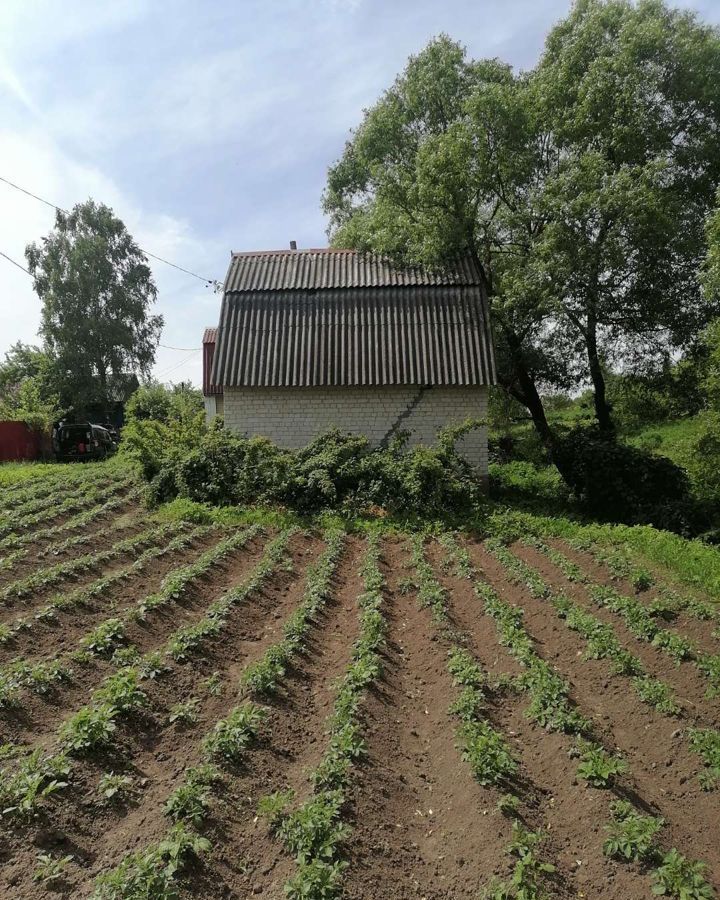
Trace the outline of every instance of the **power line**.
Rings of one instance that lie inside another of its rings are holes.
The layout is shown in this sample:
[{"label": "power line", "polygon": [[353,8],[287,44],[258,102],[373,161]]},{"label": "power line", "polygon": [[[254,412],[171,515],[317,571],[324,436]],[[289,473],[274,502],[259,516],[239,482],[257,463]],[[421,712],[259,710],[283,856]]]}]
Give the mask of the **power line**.
[{"label": "power line", "polygon": [[160,343],[158,346],[168,350],[188,352],[195,352],[201,348],[196,347],[192,348],[182,348],[166,345]]},{"label": "power line", "polygon": [[22,265],[6,254],[0,250],[0,256],[4,257],[8,261],[31,277],[32,277],[31,272]]},{"label": "power line", "polygon": [[[142,248],[140,248],[144,254],[165,264],[206,283],[215,287],[218,283],[216,279],[207,278],[174,263],[160,256]],[[65,214],[69,214],[69,212],[61,207],[0,175],[0,181],[49,207]]]},{"label": "power line", "polygon": [[175,364],[158,373],[155,373],[154,377],[160,380],[172,372],[175,371],[187,363],[195,354],[200,352],[200,349],[196,349],[186,357],[185,357]]}]

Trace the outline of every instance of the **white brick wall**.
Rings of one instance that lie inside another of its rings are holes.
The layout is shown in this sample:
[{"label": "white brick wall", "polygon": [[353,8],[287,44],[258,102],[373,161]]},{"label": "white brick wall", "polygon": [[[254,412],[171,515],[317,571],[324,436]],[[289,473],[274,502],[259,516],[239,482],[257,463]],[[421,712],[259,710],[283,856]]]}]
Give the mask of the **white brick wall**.
[{"label": "white brick wall", "polygon": [[[469,417],[486,418],[488,390],[483,386],[437,386],[426,388],[409,385],[377,387],[253,387],[224,389],[224,412],[226,426],[246,436],[263,435],[283,447],[296,448],[306,444],[321,432],[335,426],[346,432],[366,434],[373,443],[379,443],[403,414],[409,412],[398,425],[399,429],[411,432],[411,443],[432,444],[439,429],[449,424],[456,424]],[[459,448],[484,476],[487,472],[487,432],[483,427],[462,438]]]}]

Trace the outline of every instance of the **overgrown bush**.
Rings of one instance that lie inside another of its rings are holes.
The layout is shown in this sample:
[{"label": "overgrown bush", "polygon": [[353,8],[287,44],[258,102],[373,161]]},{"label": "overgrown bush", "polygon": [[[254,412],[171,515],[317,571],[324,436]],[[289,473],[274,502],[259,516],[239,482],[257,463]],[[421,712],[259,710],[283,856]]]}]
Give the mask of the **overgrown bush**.
[{"label": "overgrown bush", "polygon": [[440,432],[436,446],[409,448],[406,435],[400,436],[387,447],[375,449],[364,436],[351,435],[335,430],[326,432],[300,450],[283,450],[265,438],[245,439],[225,430],[216,419],[212,426],[199,432],[191,449],[165,451],[164,460],[158,469],[155,446],[148,445],[149,461],[139,460],[149,481],[152,500],[161,502],[179,497],[220,506],[255,503],[279,504],[303,513],[335,508],[358,509],[377,506],[396,514],[430,516],[475,510],[483,497],[477,472],[456,450],[456,442],[478,423],[471,422]]},{"label": "overgrown bush", "polygon": [[591,514],[603,519],[631,524],[650,524],[673,531],[695,533],[703,526],[703,514],[691,495],[689,479],[685,471],[668,459],[619,442],[611,435],[604,434],[595,427],[574,429],[557,441],[553,453],[557,465],[576,496]]}]

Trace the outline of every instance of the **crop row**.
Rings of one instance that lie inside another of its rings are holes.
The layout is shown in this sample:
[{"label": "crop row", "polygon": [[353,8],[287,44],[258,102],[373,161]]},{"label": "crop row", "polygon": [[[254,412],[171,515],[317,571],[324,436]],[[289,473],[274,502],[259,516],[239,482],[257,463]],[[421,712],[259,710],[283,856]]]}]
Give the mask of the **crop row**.
[{"label": "crop row", "polygon": [[[536,571],[513,554],[499,542],[487,542],[487,547],[504,566],[511,580],[526,587],[534,598],[549,602],[559,617],[572,630],[578,632],[586,641],[588,658],[607,659],[611,664],[612,674],[629,677],[638,698],[668,716],[680,716],[682,711],[668,685],[646,673],[640,659],[621,647],[612,629],[575,604],[565,593],[553,591]],[[700,775],[700,782],[705,789],[711,789],[720,777],[720,734],[712,729],[698,729],[690,728],[687,734],[690,749],[700,754],[706,768]]]},{"label": "crop row", "polygon": [[[423,537],[416,534],[412,540],[412,560],[416,577],[419,602],[430,609],[434,623],[448,646],[447,668],[454,685],[460,689],[449,711],[458,720],[457,735],[463,760],[467,763],[475,779],[483,786],[491,786],[503,792],[496,803],[502,813],[514,817],[512,839],[505,852],[515,861],[509,882],[493,879],[486,888],[483,896],[492,900],[516,897],[537,900],[545,895],[543,887],[544,879],[555,871],[555,867],[543,859],[538,850],[543,834],[523,826],[519,820],[521,800],[518,788],[520,765],[505,737],[492,724],[486,714],[488,676],[465,646],[466,636],[457,632],[450,619],[448,596],[426,556]],[[444,534],[440,541],[464,577],[473,578],[474,570],[467,554],[463,554],[452,535]],[[529,808],[524,817],[526,822],[533,813]],[[565,711],[565,719],[574,721],[570,712]]]},{"label": "crop row", "polygon": [[327,725],[328,742],[322,759],[309,776],[311,791],[310,796],[298,805],[293,804],[294,796],[291,791],[277,792],[261,799],[258,810],[267,821],[270,831],[295,858],[297,871],[285,884],[285,894],[292,900],[333,897],[342,891],[342,874],[346,867],[342,851],[352,831],[342,815],[349,798],[352,768],[366,754],[359,709],[368,687],[379,678],[382,668],[380,652],[385,642],[386,622],[382,612],[384,579],[379,566],[380,552],[378,535],[371,535],[361,570],[363,590],[357,599],[359,611],[360,629],[347,670],[337,689],[333,710]]},{"label": "crop row", "polygon": [[0,605],[7,605],[11,602],[52,586],[86,571],[94,569],[119,557],[135,553],[145,546],[156,542],[177,526],[172,524],[163,526],[154,525],[136,535],[119,541],[106,548],[45,567],[41,567],[24,577],[8,584],[0,590]]},{"label": "crop row", "polygon": [[73,500],[84,495],[89,491],[105,488],[117,482],[117,477],[105,475],[92,481],[76,483],[68,486],[65,490],[57,489],[53,492],[51,500],[46,496],[34,497],[14,505],[10,508],[6,507],[0,517],[0,530],[5,530],[13,525],[13,521],[22,520],[39,511],[60,505],[69,500]]},{"label": "crop row", "polygon": [[598,583],[560,551],[536,539],[527,539],[534,547],[550,559],[562,572],[568,580],[584,585],[595,604],[621,616],[631,633],[638,639],[648,643],[666,653],[677,663],[690,659],[709,682],[707,697],[720,697],[720,654],[704,653],[689,639],[659,625],[655,614],[637,598],[623,595],[614,589]]},{"label": "crop row", "polygon": [[[592,722],[574,708],[569,698],[569,686],[537,653],[533,640],[524,628],[522,610],[502,600],[486,581],[475,580],[475,591],[487,614],[495,621],[500,641],[525,669],[516,681],[516,686],[530,694],[530,703],[525,714],[544,728],[574,734],[576,741],[572,754],[581,760],[576,774],[593,786],[616,790],[617,778],[630,770],[622,758],[605,750],[595,735]],[[611,804],[612,818],[605,828],[609,836],[603,848],[606,854],[618,859],[642,862],[653,870],[653,893],[689,900],[715,897],[714,891],[704,878],[705,864],[686,858],[675,847],[665,852],[653,838],[665,824],[661,819],[643,814],[621,796]],[[510,884],[497,885],[489,897],[535,897],[539,894],[515,892],[518,878],[525,872],[521,853]],[[458,574],[470,578],[478,577],[466,550],[457,546],[452,536],[446,536],[445,545],[459,561]],[[517,578],[512,554],[505,558],[500,542],[490,542],[490,550],[510,571],[511,577]],[[531,840],[527,849],[531,850],[535,843]]]},{"label": "crop row", "polygon": [[0,489],[0,502],[5,510],[13,509],[26,502],[39,498],[57,494],[57,492],[70,489],[88,482],[95,481],[105,473],[99,473],[97,467],[89,467],[65,466],[52,473],[45,473],[42,477],[30,482],[24,481],[14,486],[10,486]]},{"label": "crop row", "polygon": [[576,538],[566,541],[573,549],[590,553],[598,562],[606,566],[615,577],[626,579],[638,593],[642,593],[656,586],[657,599],[648,604],[650,614],[671,620],[682,612],[699,621],[720,621],[720,605],[701,599],[691,594],[681,592],[656,578],[647,566],[637,563],[627,548],[619,546],[606,546],[587,539]]},{"label": "crop row", "polygon": [[67,495],[64,500],[56,504],[46,504],[38,511],[17,517],[7,516],[0,524],[0,536],[5,537],[25,531],[39,524],[82,509],[86,506],[111,494],[129,487],[133,481],[132,476],[127,476],[121,479],[115,480],[105,486],[97,486],[93,483],[83,487],[82,489]]},{"label": "crop row", "polygon": [[[148,704],[148,697],[140,682],[157,679],[168,673],[174,641],[182,630],[182,626],[167,639],[162,649],[145,654],[125,654],[123,661],[132,661],[105,678],[101,686],[94,691],[88,704],[79,709],[61,724],[57,733],[57,749],[49,754],[36,751],[24,759],[16,769],[0,772],[0,805],[5,810],[1,815],[24,818],[34,813],[47,797],[69,784],[73,756],[88,754],[108,745],[113,739],[119,722]],[[285,532],[269,544],[261,560],[247,579],[238,587],[220,597],[213,606],[220,622],[232,605],[239,603],[260,587],[281,560],[286,548],[289,532]],[[234,537],[239,544],[258,533],[258,526],[252,526]]]},{"label": "crop row", "polygon": [[[0,706],[17,702],[17,692],[20,687],[27,686],[42,693],[58,682],[69,680],[71,663],[86,664],[96,656],[112,656],[121,665],[135,659],[131,648],[118,649],[125,643],[126,630],[130,622],[145,619],[149,612],[181,598],[191,583],[198,580],[223,558],[246,544],[260,532],[259,526],[252,526],[247,529],[235,532],[206,551],[194,562],[175,569],[166,576],[158,590],[141,598],[120,617],[110,617],[80,637],[78,648],[68,654],[33,665],[26,664],[22,660],[11,664],[0,671]],[[150,561],[184,548],[193,540],[211,531],[211,526],[199,526],[188,534],[179,536],[163,547],[150,549],[130,566],[80,589],[74,596],[55,598],[53,609],[87,602],[91,597],[106,589],[113,581],[123,579],[142,571]]]},{"label": "crop row", "polygon": [[[141,488],[136,487],[125,493],[117,493],[124,489],[125,485],[119,485],[99,492],[96,497],[87,499],[87,508],[64,522],[41,529],[19,533],[13,532],[0,539],[0,551],[11,551],[42,540],[52,539],[58,535],[96,524],[104,515],[138,499],[141,493]],[[54,513],[60,515],[55,507]],[[109,499],[104,499],[109,495]]]},{"label": "crop row", "polygon": [[0,643],[6,642],[18,633],[30,630],[38,622],[49,622],[55,620],[59,612],[73,609],[88,605],[93,599],[104,594],[111,587],[145,570],[149,563],[171,553],[177,552],[186,548],[195,540],[210,531],[213,526],[199,526],[183,534],[185,527],[183,523],[172,523],[158,528],[155,536],[156,542],[176,534],[169,543],[146,549],[131,563],[99,577],[87,584],[79,586],[71,591],[64,590],[51,597],[41,608],[28,615],[21,615],[11,623],[0,626]]},{"label": "crop row", "polygon": [[[247,700],[233,708],[206,731],[193,755],[201,762],[186,769],[183,781],[165,800],[163,812],[173,823],[162,841],[144,849],[128,854],[116,868],[99,875],[96,884],[96,897],[112,900],[134,896],[152,896],[163,900],[175,895],[174,886],[179,873],[179,866],[189,855],[202,853],[210,849],[210,842],[196,833],[208,814],[211,805],[213,790],[223,779],[223,773],[219,766],[231,767],[241,760],[267,719],[267,709]],[[258,589],[283,562],[288,542],[295,529],[288,529],[280,534],[269,546],[263,559],[248,580],[230,596],[219,599],[215,611],[223,624],[230,605],[235,605]],[[313,598],[327,596],[343,538],[337,534],[327,534],[328,545],[316,565],[308,570],[303,600],[311,602]],[[173,866],[166,848],[177,843],[178,835],[183,836],[183,845]],[[292,618],[285,624],[283,641],[295,631]]]}]

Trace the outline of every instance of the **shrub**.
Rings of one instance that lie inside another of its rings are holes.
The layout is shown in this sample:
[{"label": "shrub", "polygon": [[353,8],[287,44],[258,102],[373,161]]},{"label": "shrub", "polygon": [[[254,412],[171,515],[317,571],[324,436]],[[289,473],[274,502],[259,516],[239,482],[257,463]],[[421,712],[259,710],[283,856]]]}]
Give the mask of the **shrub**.
[{"label": "shrub", "polygon": [[686,472],[667,458],[646,453],[636,448],[617,442],[614,436],[604,434],[595,427],[574,429],[557,441],[554,450],[554,460],[574,493],[590,513],[604,519],[632,524],[645,523],[675,531],[696,531],[701,521],[700,513],[690,494],[690,483]]},{"label": "shrub", "polygon": [[151,481],[151,497],[156,503],[178,497],[195,502],[224,506],[254,503],[280,504],[301,513],[309,513],[331,508],[354,510],[375,506],[403,515],[439,516],[454,511],[460,513],[475,510],[482,500],[481,486],[475,470],[456,450],[456,442],[478,423],[470,422],[441,432],[435,447],[407,447],[407,436],[397,437],[388,447],[372,448],[365,437],[330,430],[304,447],[294,451],[281,449],[265,438],[246,439],[228,432],[217,419],[210,428],[201,430],[191,449],[164,450],[163,464],[158,468],[156,451],[151,447],[148,460],[141,460],[146,477]]}]

